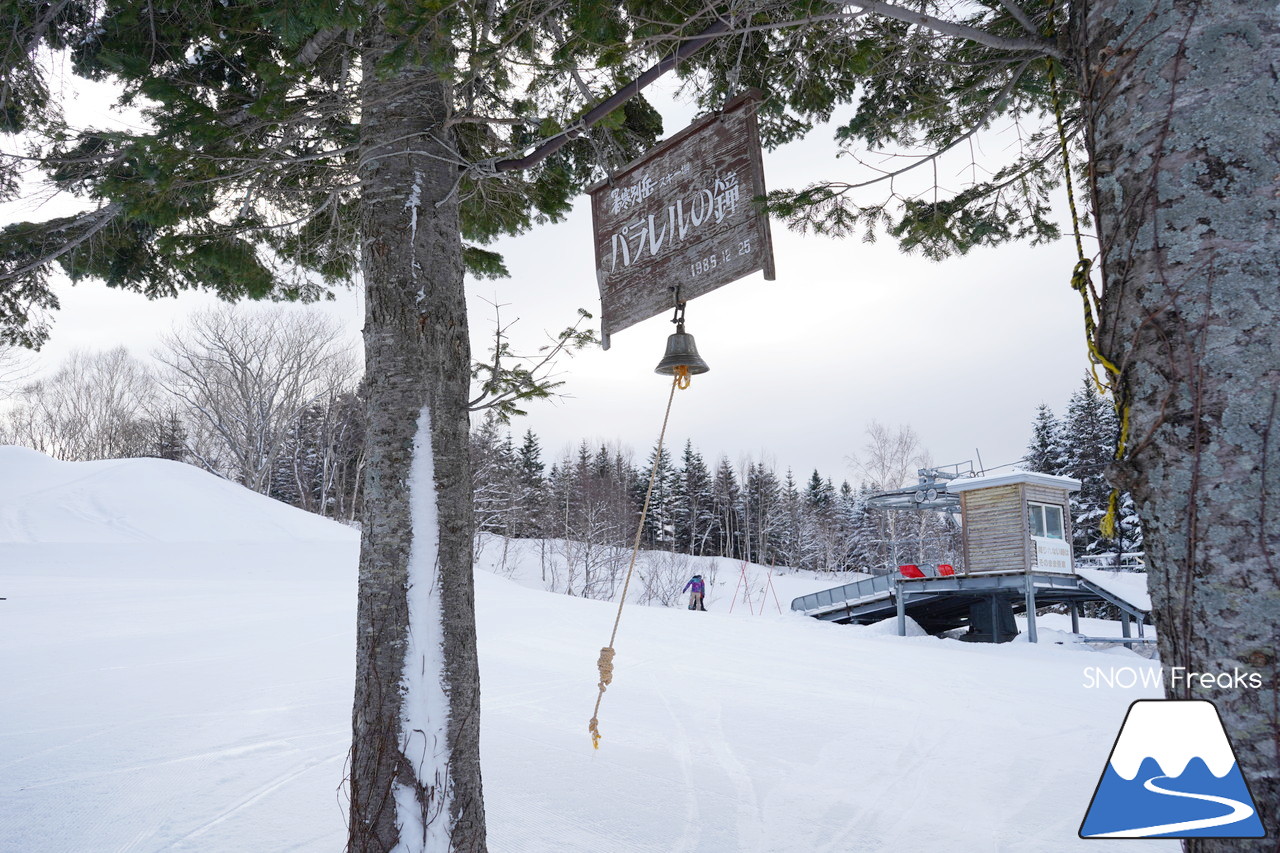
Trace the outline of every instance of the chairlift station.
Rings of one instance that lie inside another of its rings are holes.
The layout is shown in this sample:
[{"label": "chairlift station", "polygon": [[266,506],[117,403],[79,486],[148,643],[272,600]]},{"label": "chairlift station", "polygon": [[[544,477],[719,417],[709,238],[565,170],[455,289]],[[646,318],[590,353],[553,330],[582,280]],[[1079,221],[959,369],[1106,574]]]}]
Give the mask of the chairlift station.
[{"label": "chairlift station", "polygon": [[[1028,641],[1037,642],[1036,608],[1061,603],[1070,606],[1073,633],[1079,634],[1079,605],[1085,602],[1108,602],[1121,610],[1123,638],[1082,638],[1086,641],[1135,643],[1147,642],[1143,630],[1150,604],[1125,600],[1124,596],[1077,572],[1072,552],[1069,495],[1080,487],[1080,480],[1024,471],[968,477],[922,470],[918,487],[887,492],[869,499],[869,505],[892,511],[958,511],[962,519],[963,566],[900,566],[897,574],[876,576],[796,598],[790,608],[821,620],[839,623],[870,624],[896,616],[899,635],[905,636],[908,615],[930,634],[968,627],[962,639],[981,642],[1011,641],[1018,633],[1014,613],[1026,613]],[[1138,638],[1132,638],[1132,621],[1138,624]]]}]

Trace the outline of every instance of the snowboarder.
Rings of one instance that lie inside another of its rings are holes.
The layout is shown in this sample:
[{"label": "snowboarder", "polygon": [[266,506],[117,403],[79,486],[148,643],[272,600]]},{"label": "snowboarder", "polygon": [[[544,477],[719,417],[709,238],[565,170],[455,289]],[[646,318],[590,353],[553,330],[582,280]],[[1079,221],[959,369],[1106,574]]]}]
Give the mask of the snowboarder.
[{"label": "snowboarder", "polygon": [[688,609],[695,610],[705,611],[704,601],[705,587],[701,574],[695,574],[692,578],[685,586],[683,591],[690,591],[690,599]]}]

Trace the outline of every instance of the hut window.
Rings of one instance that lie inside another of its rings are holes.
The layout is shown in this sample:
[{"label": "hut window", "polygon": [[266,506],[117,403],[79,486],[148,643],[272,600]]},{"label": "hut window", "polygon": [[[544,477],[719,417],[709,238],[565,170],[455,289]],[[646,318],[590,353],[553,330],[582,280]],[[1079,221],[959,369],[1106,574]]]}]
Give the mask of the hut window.
[{"label": "hut window", "polygon": [[1061,506],[1030,503],[1029,505],[1030,524],[1032,536],[1057,539],[1064,539],[1063,510]]}]

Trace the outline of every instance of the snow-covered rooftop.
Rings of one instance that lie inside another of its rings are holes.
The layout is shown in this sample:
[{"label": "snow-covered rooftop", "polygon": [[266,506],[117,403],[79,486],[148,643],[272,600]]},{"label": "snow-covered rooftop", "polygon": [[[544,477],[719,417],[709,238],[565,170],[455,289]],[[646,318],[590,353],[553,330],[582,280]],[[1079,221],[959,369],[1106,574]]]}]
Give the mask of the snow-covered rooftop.
[{"label": "snow-covered rooftop", "polygon": [[1074,491],[1080,489],[1081,481],[1073,478],[1026,471],[1014,471],[998,474],[988,474],[970,478],[963,478],[947,481],[946,491],[953,494],[983,488],[1024,483],[1042,485]]}]

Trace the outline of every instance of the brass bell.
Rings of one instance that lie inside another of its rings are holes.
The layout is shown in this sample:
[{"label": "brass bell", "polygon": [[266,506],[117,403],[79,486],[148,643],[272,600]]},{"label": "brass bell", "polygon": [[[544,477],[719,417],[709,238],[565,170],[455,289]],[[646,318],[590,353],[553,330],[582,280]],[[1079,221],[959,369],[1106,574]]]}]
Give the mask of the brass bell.
[{"label": "brass bell", "polygon": [[655,373],[674,377],[682,372],[680,368],[684,366],[686,375],[696,375],[708,372],[709,367],[699,354],[693,336],[684,332],[683,322],[679,322],[676,333],[669,335],[666,347],[666,353],[655,369]]}]

